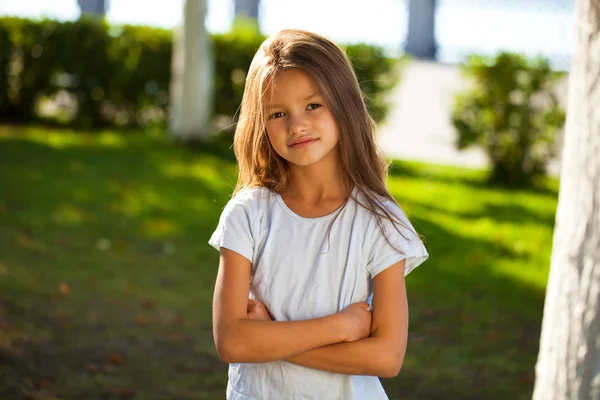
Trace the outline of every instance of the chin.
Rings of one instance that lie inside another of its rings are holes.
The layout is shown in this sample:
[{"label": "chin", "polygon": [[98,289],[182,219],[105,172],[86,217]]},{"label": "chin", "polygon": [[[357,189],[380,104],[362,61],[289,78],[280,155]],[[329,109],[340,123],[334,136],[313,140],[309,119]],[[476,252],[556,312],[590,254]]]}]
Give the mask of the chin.
[{"label": "chin", "polygon": [[302,167],[308,167],[312,165],[316,164],[322,159],[314,159],[306,160],[308,159],[304,159],[302,160],[295,160],[287,161],[291,164],[295,166]]}]

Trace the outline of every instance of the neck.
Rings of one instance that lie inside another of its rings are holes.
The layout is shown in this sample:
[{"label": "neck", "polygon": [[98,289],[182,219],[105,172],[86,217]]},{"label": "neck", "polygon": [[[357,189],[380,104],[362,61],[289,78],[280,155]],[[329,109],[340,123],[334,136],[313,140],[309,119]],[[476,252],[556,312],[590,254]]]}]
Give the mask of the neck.
[{"label": "neck", "polygon": [[317,165],[305,167],[290,166],[290,178],[288,186],[285,190],[286,194],[292,196],[300,201],[313,202],[318,202],[321,200],[331,198],[347,198],[351,190],[351,185],[347,178],[341,165],[336,163],[327,169],[322,165]]}]

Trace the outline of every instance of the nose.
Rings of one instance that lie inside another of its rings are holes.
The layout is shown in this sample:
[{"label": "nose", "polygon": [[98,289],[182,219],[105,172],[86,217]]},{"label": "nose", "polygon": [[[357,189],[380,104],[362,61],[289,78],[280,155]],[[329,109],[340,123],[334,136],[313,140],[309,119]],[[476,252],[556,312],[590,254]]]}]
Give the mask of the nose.
[{"label": "nose", "polygon": [[289,124],[288,131],[291,136],[305,133],[307,129],[307,121],[305,117],[301,115],[294,115],[289,117]]}]

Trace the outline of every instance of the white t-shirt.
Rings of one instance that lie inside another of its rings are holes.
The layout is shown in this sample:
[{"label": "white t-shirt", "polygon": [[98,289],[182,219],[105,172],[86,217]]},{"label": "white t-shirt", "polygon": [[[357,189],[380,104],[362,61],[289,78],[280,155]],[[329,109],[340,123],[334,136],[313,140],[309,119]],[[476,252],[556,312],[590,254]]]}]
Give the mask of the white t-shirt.
[{"label": "white t-shirt", "polygon": [[[428,254],[420,239],[408,230],[402,230],[408,241],[399,234],[389,221],[383,220],[390,239],[405,255],[399,253],[387,243],[373,214],[351,199],[346,206],[331,214],[316,218],[304,218],[290,210],[280,196],[266,188],[244,189],[228,202],[222,214],[218,226],[208,243],[216,248],[225,247],[246,257],[252,264],[249,297],[264,303],[276,321],[291,321],[318,318],[336,313],[353,303],[372,300],[371,279],[386,268],[406,258],[405,275],[427,259]],[[282,360],[268,363],[233,363],[229,365],[227,396],[228,400],[373,400],[388,399],[378,378],[371,376],[337,374],[305,367]],[[383,200],[388,210],[396,217],[412,228],[404,213],[391,201]],[[365,205],[366,196],[356,189],[352,192]],[[328,233],[331,221],[340,212]]]}]

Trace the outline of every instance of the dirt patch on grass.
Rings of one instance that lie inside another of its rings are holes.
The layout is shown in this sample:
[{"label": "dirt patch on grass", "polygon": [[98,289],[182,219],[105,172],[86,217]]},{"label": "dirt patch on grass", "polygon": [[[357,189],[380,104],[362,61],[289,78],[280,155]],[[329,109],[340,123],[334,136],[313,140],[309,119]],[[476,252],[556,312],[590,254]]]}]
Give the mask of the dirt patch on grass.
[{"label": "dirt patch on grass", "polygon": [[[0,398],[13,399],[97,399],[222,398],[225,389],[227,365],[223,363],[213,354],[202,353],[197,342],[201,340],[212,340],[208,329],[176,328],[161,325],[140,327],[135,321],[124,325],[121,320],[136,320],[126,309],[116,317],[113,304],[105,309],[106,318],[103,323],[90,324],[52,316],[29,310],[26,314],[22,307],[12,301],[0,300]],[[202,393],[204,397],[186,395],[191,392]],[[102,305],[94,304],[96,314]]]}]

